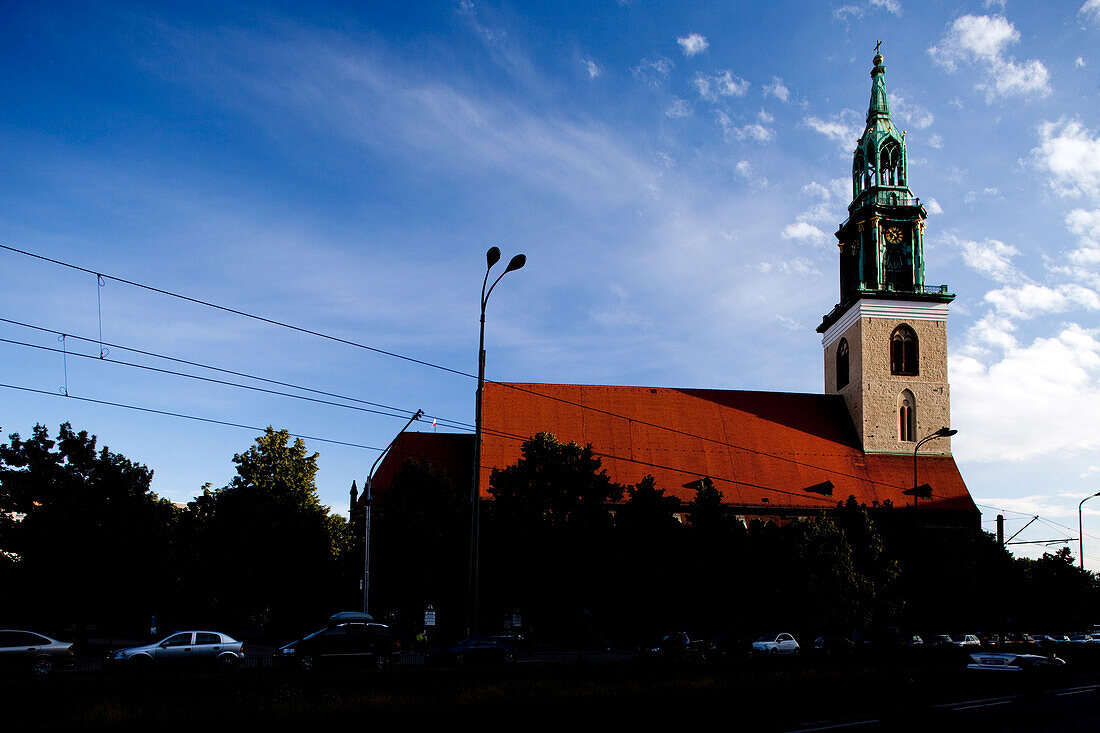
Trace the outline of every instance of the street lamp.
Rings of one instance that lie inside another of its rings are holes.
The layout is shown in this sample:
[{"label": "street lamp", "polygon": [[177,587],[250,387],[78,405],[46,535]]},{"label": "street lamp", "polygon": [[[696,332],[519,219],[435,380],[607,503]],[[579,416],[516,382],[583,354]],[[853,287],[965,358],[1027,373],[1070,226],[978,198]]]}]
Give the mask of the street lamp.
[{"label": "street lamp", "polygon": [[478,602],[478,555],[479,533],[480,482],[480,454],[482,434],[482,402],[485,377],[485,315],[488,299],[495,287],[506,274],[521,268],[526,264],[526,257],[523,253],[513,256],[505,269],[489,287],[488,280],[492,268],[500,260],[501,254],[499,247],[493,246],[486,253],[487,266],[483,284],[480,305],[480,327],[478,379],[476,396],[473,477],[471,499],[471,525],[468,599],[469,603],[467,625],[469,635],[475,635],[477,628]]},{"label": "street lamp", "polygon": [[1100,495],[1100,491],[1094,494],[1086,497],[1079,503],[1079,560],[1081,569],[1084,569],[1083,558],[1084,558],[1083,543],[1083,523],[1082,512],[1083,504],[1089,499]]},{"label": "street lamp", "polygon": [[924,444],[934,439],[941,438],[946,438],[955,435],[958,431],[944,426],[931,434],[918,441],[914,449],[913,456],[913,461],[914,489],[903,493],[912,493],[914,497],[914,507],[916,507],[918,498],[922,492],[917,483],[917,454],[920,447]]},{"label": "street lamp", "polygon": [[366,481],[364,492],[365,526],[364,541],[363,609],[364,614],[369,613],[368,605],[369,599],[370,568],[371,530],[371,517],[373,497],[372,481],[375,470],[382,459],[390,450],[399,438],[412,423],[424,415],[423,410],[418,410],[398,433],[386,448],[380,454],[372,465]]}]

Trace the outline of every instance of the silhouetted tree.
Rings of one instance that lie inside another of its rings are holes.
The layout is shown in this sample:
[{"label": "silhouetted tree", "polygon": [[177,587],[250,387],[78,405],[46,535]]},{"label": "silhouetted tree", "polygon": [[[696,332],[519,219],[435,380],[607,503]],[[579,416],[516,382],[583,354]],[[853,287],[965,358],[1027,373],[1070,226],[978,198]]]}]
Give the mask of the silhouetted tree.
[{"label": "silhouetted tree", "polygon": [[153,471],[105,448],[97,449],[97,438],[66,423],[60,426],[56,442],[50,438],[46,427],[37,424],[26,441],[16,432],[0,449],[0,548],[3,552],[2,579],[7,617],[20,618],[39,627],[55,623],[100,624],[138,628],[159,608],[167,604],[178,580],[172,553],[172,532],[178,510],[150,490]]},{"label": "silhouetted tree", "polygon": [[301,438],[291,442],[288,431],[268,428],[246,452],[233,456],[237,474],[226,487],[212,491],[208,484],[188,507],[186,522],[187,539],[196,550],[187,580],[195,603],[190,612],[216,622],[249,629],[296,633],[303,624],[315,624],[338,607],[347,580],[340,577],[342,555],[350,549],[350,534],[345,520],[320,504],[316,492],[317,454],[308,454]]}]

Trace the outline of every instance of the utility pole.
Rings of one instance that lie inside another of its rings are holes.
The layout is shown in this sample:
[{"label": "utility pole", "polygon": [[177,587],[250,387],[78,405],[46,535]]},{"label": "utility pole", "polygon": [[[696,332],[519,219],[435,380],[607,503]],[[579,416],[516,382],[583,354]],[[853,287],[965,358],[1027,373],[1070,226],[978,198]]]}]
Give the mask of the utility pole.
[{"label": "utility pole", "polygon": [[1003,550],[1005,546],[1004,527],[1004,517],[1001,513],[996,516],[997,534],[997,541]]}]

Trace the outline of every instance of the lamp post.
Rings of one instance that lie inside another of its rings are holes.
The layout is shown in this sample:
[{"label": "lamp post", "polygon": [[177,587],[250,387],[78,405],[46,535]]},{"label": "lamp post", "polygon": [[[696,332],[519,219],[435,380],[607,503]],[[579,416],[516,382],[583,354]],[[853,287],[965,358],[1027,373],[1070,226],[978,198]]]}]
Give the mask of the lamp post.
[{"label": "lamp post", "polygon": [[512,257],[505,269],[490,286],[488,280],[492,268],[500,260],[501,254],[499,247],[493,246],[486,253],[486,271],[483,283],[480,305],[480,323],[478,379],[476,396],[473,471],[471,499],[471,527],[469,561],[469,574],[467,632],[471,636],[476,634],[478,609],[478,558],[480,491],[480,455],[482,435],[482,402],[485,377],[485,315],[488,299],[495,287],[506,274],[524,267],[527,257],[523,254],[518,254]]},{"label": "lamp post", "polygon": [[397,434],[390,443],[380,454],[372,465],[366,481],[364,492],[365,525],[364,540],[363,608],[364,614],[369,613],[370,559],[371,539],[371,517],[373,497],[372,482],[374,471],[382,459],[390,450],[399,438],[410,425],[424,414],[423,410],[418,410]]},{"label": "lamp post", "polygon": [[1100,491],[1094,494],[1086,497],[1079,503],[1079,559],[1081,569],[1084,569],[1083,558],[1084,560],[1083,541],[1083,519],[1082,515],[1083,505],[1087,500],[1100,495]]},{"label": "lamp post", "polygon": [[914,486],[913,490],[914,500],[914,507],[917,506],[918,497],[920,492],[917,482],[917,454],[920,447],[924,444],[934,439],[950,437],[958,433],[958,431],[944,426],[931,434],[918,441],[914,449],[913,458],[913,464]]}]

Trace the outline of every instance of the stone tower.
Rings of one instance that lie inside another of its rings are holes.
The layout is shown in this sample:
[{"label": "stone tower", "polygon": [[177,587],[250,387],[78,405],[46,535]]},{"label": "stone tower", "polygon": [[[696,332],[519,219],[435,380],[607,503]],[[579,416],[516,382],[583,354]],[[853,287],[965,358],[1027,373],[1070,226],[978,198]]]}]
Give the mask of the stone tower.
[{"label": "stone tower", "polygon": [[[923,230],[927,212],[909,188],[905,135],[891,123],[882,54],[876,54],[871,75],[873,80],[866,127],[853,154],[852,197],[847,218],[836,233],[840,257],[840,300],[817,329],[823,336],[826,393],[843,395],[866,453],[912,453],[917,440],[950,423],[946,328],[948,305],[954,298],[945,285],[928,287],[924,283]],[[950,454],[950,440],[938,440],[928,444],[924,452]]]}]

